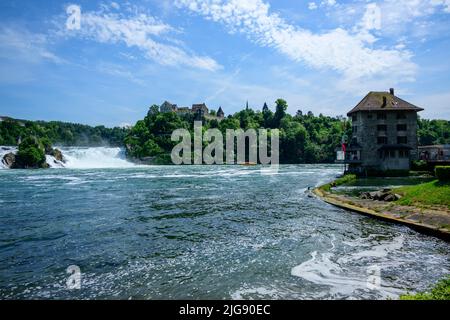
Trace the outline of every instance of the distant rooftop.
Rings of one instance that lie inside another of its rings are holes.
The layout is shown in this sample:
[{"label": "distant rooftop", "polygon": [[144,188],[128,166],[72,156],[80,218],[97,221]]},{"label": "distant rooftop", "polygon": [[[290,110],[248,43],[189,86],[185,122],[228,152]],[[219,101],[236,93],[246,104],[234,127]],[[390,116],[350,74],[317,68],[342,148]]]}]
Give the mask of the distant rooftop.
[{"label": "distant rooftop", "polygon": [[396,96],[395,96],[393,88],[388,92],[369,92],[347,115],[349,116],[353,113],[360,111],[393,111],[397,110],[402,111],[412,111],[419,112],[425,109],[416,106]]}]

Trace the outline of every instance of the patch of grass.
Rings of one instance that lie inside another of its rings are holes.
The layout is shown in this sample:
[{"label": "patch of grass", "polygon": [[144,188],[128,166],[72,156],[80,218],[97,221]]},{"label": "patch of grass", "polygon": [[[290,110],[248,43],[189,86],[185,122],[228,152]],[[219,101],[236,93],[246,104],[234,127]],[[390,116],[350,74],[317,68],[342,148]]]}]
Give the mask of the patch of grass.
[{"label": "patch of grass", "polygon": [[395,189],[394,192],[402,195],[402,198],[395,203],[408,206],[415,205],[437,205],[446,206],[450,209],[450,182],[441,182],[437,180],[430,182],[411,186],[407,186]]},{"label": "patch of grass", "polygon": [[324,185],[319,188],[323,191],[330,192],[332,187],[334,187],[350,183],[356,180],[357,178],[357,176],[353,174],[347,174],[342,177],[337,179],[334,181]]},{"label": "patch of grass", "polygon": [[400,296],[400,300],[450,300],[450,275],[447,278],[438,282],[430,291],[414,294],[407,294]]}]

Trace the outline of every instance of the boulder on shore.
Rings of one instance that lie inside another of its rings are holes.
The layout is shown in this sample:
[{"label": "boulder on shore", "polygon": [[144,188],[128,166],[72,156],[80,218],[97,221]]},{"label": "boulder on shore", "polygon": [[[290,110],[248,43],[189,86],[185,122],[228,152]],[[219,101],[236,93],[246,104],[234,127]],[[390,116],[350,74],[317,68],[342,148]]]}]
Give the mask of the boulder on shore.
[{"label": "boulder on shore", "polygon": [[401,196],[392,192],[391,189],[382,189],[381,191],[367,192],[363,192],[360,194],[360,198],[363,199],[373,200],[380,201],[384,201],[388,202],[395,201],[401,199]]}]

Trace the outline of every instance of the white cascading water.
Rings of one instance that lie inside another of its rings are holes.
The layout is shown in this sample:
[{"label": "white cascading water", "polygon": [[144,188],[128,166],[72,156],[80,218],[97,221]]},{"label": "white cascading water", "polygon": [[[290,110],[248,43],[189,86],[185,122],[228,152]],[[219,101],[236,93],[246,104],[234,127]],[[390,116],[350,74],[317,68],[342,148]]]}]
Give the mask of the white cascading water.
[{"label": "white cascading water", "polygon": [[[104,147],[88,147],[84,148],[80,147],[70,147],[64,148],[56,147],[62,152],[65,162],[63,163],[57,160],[52,156],[46,154],[46,161],[50,166],[52,168],[72,168],[76,169],[115,168],[132,167],[136,165],[126,160],[125,152],[122,148]],[[17,153],[17,147],[0,147],[0,169],[4,169],[8,168],[2,162],[3,156],[10,152]]]},{"label": "white cascading water", "polygon": [[69,168],[77,168],[81,169],[96,168],[113,168],[132,167],[136,165],[126,160],[125,152],[122,148],[116,147],[117,148],[109,147],[91,147],[85,148],[74,147],[70,148],[60,148],[65,160],[64,167]]},{"label": "white cascading water", "polygon": [[58,160],[53,156],[49,155],[46,155],[46,161],[50,168],[64,168],[65,166],[66,165],[62,162]]}]

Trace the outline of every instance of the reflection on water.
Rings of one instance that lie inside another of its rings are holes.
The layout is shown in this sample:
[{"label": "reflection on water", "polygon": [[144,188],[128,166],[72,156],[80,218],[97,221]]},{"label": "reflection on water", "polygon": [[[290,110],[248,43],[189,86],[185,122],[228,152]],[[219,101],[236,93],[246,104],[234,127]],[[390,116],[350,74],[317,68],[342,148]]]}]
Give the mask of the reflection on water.
[{"label": "reflection on water", "polygon": [[[308,188],[330,180],[340,172],[340,167],[332,165],[282,165],[278,174],[262,175],[257,167],[221,166],[169,166],[76,170],[64,169],[19,171],[5,170],[0,171],[0,298],[81,298],[210,299],[233,298],[238,299],[261,298],[285,299],[338,298],[382,298],[425,288],[449,272],[450,267],[448,243],[420,234],[405,227],[378,221],[333,207],[309,195]],[[79,266],[82,273],[82,288],[73,292],[66,288],[66,268],[71,265]],[[375,265],[381,269],[381,287],[373,289],[367,287],[368,270]]]}]

